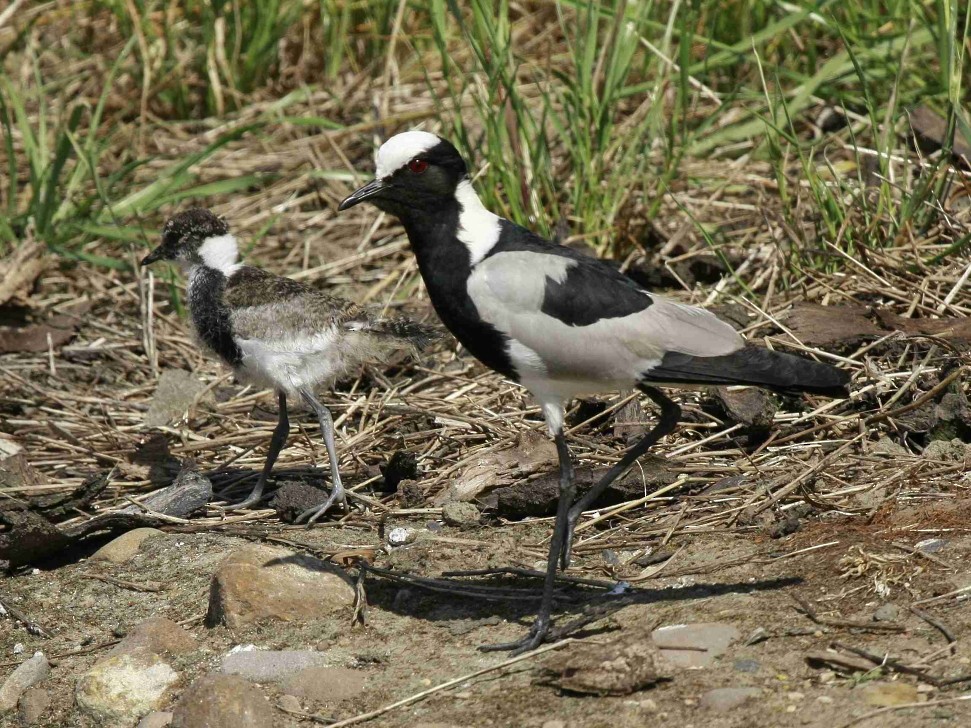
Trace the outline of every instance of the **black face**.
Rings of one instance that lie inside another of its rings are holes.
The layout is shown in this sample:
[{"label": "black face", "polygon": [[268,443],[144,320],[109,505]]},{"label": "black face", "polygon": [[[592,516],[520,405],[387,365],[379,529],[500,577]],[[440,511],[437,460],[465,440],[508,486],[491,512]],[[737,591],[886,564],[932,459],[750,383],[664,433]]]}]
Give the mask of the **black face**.
[{"label": "black face", "polygon": [[385,211],[399,216],[413,210],[432,211],[439,208],[444,198],[452,198],[460,181],[468,176],[467,166],[456,148],[448,140],[441,139],[437,145],[418,155],[387,177],[373,181],[356,191],[341,203],[338,209],[342,211],[367,200]]},{"label": "black face", "polygon": [[191,262],[199,246],[208,238],[226,235],[229,231],[226,221],[208,210],[200,208],[192,208],[170,218],[163,227],[161,244],[140,262],[143,266],[161,260],[186,260]]}]

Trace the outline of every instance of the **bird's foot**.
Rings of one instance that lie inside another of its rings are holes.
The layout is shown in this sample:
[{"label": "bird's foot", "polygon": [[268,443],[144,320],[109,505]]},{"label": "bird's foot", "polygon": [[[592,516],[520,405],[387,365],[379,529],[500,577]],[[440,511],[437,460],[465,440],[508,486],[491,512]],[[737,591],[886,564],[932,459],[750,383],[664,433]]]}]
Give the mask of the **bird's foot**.
[{"label": "bird's foot", "polygon": [[308,528],[325,514],[334,503],[339,503],[345,512],[349,511],[345,488],[338,480],[332,489],[331,493],[325,501],[319,506],[315,506],[308,509],[303,512],[296,518],[295,523],[301,523],[305,521]]},{"label": "bird's foot", "polygon": [[263,493],[265,482],[261,480],[257,485],[245,499],[237,503],[224,506],[214,506],[214,508],[224,513],[228,513],[246,509],[255,505],[264,499],[264,493]]},{"label": "bird's foot", "polygon": [[541,616],[537,619],[524,637],[518,640],[509,642],[489,645],[480,645],[478,649],[483,652],[510,651],[513,656],[519,655],[537,648],[547,639],[550,627],[550,620]]}]

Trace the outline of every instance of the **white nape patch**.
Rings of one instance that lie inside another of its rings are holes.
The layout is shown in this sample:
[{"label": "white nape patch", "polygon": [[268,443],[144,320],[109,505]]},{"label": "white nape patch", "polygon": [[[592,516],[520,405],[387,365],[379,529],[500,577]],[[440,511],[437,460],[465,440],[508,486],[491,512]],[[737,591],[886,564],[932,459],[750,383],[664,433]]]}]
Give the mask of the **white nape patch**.
[{"label": "white nape patch", "polygon": [[485,208],[468,179],[464,179],[458,185],[455,192],[455,197],[460,206],[458,238],[469,250],[471,257],[471,265],[474,266],[483,259],[498,241],[501,229],[501,218]]},{"label": "white nape patch", "polygon": [[240,266],[238,262],[239,258],[238,244],[236,238],[231,233],[226,235],[210,237],[205,239],[199,249],[199,254],[205,266],[221,271],[227,277],[236,271]]},{"label": "white nape patch", "polygon": [[388,177],[417,156],[427,151],[441,142],[440,138],[434,134],[428,132],[415,130],[398,134],[392,137],[383,144],[376,153],[376,178],[381,179]]}]

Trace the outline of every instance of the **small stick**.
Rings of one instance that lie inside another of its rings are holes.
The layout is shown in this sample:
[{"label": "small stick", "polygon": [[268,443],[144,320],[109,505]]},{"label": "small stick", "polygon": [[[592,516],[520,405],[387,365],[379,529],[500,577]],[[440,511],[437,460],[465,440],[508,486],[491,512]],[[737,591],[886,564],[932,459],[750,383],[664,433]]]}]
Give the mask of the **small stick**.
[{"label": "small stick", "polygon": [[959,367],[947,377],[935,386],[909,404],[891,411],[877,413],[864,421],[864,425],[869,425],[875,422],[890,418],[894,418],[918,408],[935,397],[939,393],[944,390],[954,381],[960,376],[966,372],[966,367]]},{"label": "small stick", "polygon": [[140,592],[159,592],[164,591],[164,587],[160,584],[147,582],[142,584],[116,578],[111,576],[99,574],[87,574],[84,578],[96,580],[122,588]]},{"label": "small stick", "polygon": [[799,605],[797,609],[803,612],[813,623],[823,626],[837,627],[868,630],[882,632],[892,632],[897,633],[905,631],[905,627],[901,625],[892,623],[876,623],[854,620],[842,620],[820,617],[806,600],[794,593],[790,595]]},{"label": "small stick", "polygon": [[496,671],[520,662],[563,647],[574,642],[574,638],[568,638],[558,642],[540,648],[489,667],[464,675],[375,710],[333,723],[328,720],[312,716],[315,722],[327,724],[331,728],[340,728],[368,721],[393,710],[419,701],[433,694],[450,688],[485,674]]},{"label": "small stick", "polygon": [[31,620],[22,612],[13,606],[0,595],[0,610],[7,613],[16,620],[22,623],[26,631],[31,634],[49,639],[52,635],[44,628],[39,624]]},{"label": "small stick", "polygon": [[835,641],[831,643],[831,647],[847,651],[869,660],[876,665],[884,667],[888,667],[898,672],[913,675],[928,683],[937,687],[941,687],[941,680],[929,674],[925,671],[911,666],[889,657],[889,655],[879,655],[860,648],[855,647]]},{"label": "small stick", "polygon": [[[504,574],[544,579],[546,574],[540,571],[518,567],[501,567],[484,569],[459,571],[450,571],[442,572],[442,577],[464,577],[498,575]],[[616,588],[616,583],[607,581],[557,574],[556,580],[560,582],[592,586],[610,590]]]},{"label": "small stick", "polygon": [[958,641],[954,635],[944,623],[935,618],[923,611],[911,606],[910,611],[921,619],[937,629],[944,635],[951,648],[952,654],[956,648],[954,645]]}]

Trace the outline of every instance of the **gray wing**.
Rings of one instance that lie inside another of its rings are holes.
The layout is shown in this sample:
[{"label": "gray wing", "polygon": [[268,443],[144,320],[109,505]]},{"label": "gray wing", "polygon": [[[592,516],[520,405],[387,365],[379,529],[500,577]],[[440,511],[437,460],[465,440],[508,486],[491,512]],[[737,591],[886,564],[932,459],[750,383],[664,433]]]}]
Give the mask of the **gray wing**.
[{"label": "gray wing", "polygon": [[738,332],[706,310],[678,303],[644,291],[603,263],[531,251],[499,252],[483,260],[474,270],[467,289],[481,317],[510,338],[509,352],[521,376],[534,372],[561,378],[632,384],[671,351],[698,356],[720,356],[740,349],[744,343]]}]

